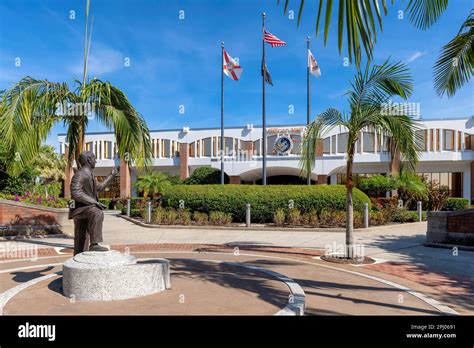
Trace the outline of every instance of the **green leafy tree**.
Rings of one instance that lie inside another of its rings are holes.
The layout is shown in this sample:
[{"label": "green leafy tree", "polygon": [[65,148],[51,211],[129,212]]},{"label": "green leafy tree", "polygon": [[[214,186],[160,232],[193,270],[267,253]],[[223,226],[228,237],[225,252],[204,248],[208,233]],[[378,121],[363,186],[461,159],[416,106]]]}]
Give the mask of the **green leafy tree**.
[{"label": "green leafy tree", "polygon": [[139,191],[143,192],[144,198],[147,198],[150,193],[153,197],[161,195],[166,189],[172,185],[170,181],[168,176],[164,173],[160,172],[153,172],[147,175],[139,176],[134,185]]},{"label": "green leafy tree", "polygon": [[421,177],[414,173],[410,172],[402,171],[396,179],[396,184],[398,191],[398,197],[403,200],[405,207],[412,205],[417,201],[423,201],[428,199],[428,190],[426,184]]},{"label": "green leafy tree", "polygon": [[353,168],[356,143],[360,138],[362,131],[376,132],[391,139],[392,144],[396,144],[397,149],[412,168],[417,164],[418,156],[415,135],[418,128],[415,122],[411,117],[404,115],[391,115],[384,107],[390,99],[396,96],[406,99],[411,95],[413,88],[412,79],[407,67],[401,62],[391,63],[387,60],[381,65],[368,66],[362,71],[357,71],[351,84],[351,88],[346,94],[349,100],[349,112],[343,112],[330,108],[321,114],[307,127],[303,141],[301,161],[302,175],[304,177],[311,173],[315,165],[317,146],[320,146],[319,141],[327,132],[336,127],[342,127],[348,132],[346,173],[347,180],[346,185],[347,192],[346,209],[346,257],[353,257],[353,225],[354,221],[353,202]]}]

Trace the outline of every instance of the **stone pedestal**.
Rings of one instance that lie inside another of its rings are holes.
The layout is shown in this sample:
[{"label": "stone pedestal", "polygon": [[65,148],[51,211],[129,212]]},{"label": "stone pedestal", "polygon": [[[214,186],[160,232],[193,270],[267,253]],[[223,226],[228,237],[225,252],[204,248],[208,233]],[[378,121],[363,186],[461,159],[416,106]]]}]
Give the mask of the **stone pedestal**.
[{"label": "stone pedestal", "polygon": [[157,293],[171,287],[170,282],[170,268],[169,261],[164,259],[156,259],[144,261],[139,261],[133,256],[115,251],[99,252],[88,252],[81,253],[66,261],[63,265],[63,294],[72,299],[82,301],[107,301],[129,299]]}]

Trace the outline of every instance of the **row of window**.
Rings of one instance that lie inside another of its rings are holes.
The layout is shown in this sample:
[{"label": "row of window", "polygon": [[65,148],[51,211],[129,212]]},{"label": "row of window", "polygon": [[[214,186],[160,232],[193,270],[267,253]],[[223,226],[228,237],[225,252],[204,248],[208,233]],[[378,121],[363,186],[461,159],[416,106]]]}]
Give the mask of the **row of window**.
[{"label": "row of window", "polygon": [[[449,129],[425,129],[416,132],[416,142],[419,147],[420,151],[461,151],[474,149],[474,135],[469,134]],[[244,154],[262,156],[262,140],[248,141],[230,137],[224,137],[224,156],[234,157]],[[362,132],[362,136],[356,143],[355,153],[372,153],[388,151],[388,139],[382,135],[371,132]],[[220,136],[214,136],[198,140],[188,145],[189,157],[220,157]],[[180,157],[180,142],[167,139],[152,139],[152,158],[167,158]],[[341,154],[347,152],[348,133],[341,133],[323,139],[323,154]],[[113,159],[117,150],[115,142],[109,141],[86,142],[86,150],[94,152],[99,159]],[[301,135],[291,135],[293,145],[289,153],[295,155],[301,154]],[[278,135],[269,135],[267,139],[266,155],[279,155],[273,146]]]}]

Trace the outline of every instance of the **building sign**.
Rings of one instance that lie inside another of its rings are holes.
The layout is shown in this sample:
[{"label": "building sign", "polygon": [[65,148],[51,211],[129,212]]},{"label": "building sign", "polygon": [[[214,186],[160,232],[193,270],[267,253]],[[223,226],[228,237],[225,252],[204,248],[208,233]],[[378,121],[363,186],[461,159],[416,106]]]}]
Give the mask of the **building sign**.
[{"label": "building sign", "polygon": [[271,128],[267,129],[267,133],[270,134],[289,133],[303,133],[305,129],[305,127],[292,127],[290,128]]},{"label": "building sign", "polygon": [[290,136],[284,135],[276,138],[274,145],[274,149],[278,155],[287,155],[291,150],[293,146],[293,142]]}]

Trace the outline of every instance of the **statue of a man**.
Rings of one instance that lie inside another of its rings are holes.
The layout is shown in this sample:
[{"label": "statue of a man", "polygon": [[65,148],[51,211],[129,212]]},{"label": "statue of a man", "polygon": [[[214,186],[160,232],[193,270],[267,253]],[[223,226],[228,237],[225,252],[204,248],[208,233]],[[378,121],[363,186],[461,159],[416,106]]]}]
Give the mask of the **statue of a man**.
[{"label": "statue of a man", "polygon": [[104,181],[99,183],[93,175],[93,170],[96,164],[96,157],[94,153],[90,151],[84,151],[78,156],[79,169],[74,175],[71,182],[71,195],[74,203],[70,205],[69,218],[74,220],[74,255],[86,251],[107,251],[107,248],[98,244],[103,241],[102,232],[102,228],[104,215],[102,210],[108,208],[99,202],[98,197],[98,191],[104,190],[114,176],[118,174],[118,170],[115,167],[112,172]]}]

